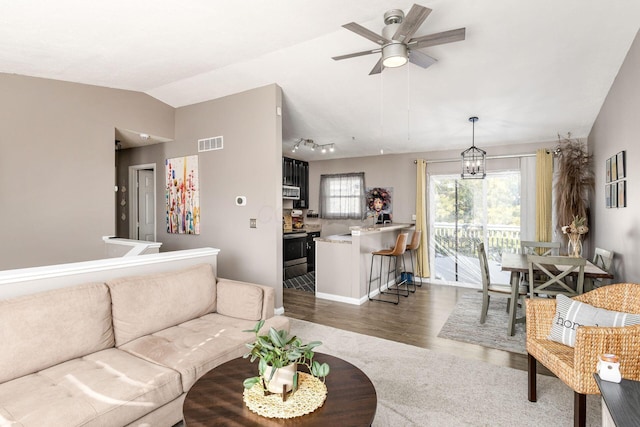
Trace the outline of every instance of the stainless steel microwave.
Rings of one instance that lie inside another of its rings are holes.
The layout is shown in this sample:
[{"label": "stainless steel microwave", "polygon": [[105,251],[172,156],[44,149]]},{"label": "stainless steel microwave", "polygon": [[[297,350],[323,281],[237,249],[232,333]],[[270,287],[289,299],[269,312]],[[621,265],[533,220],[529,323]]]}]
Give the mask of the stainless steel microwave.
[{"label": "stainless steel microwave", "polygon": [[300,188],[298,187],[283,185],[283,199],[299,200],[300,198]]}]

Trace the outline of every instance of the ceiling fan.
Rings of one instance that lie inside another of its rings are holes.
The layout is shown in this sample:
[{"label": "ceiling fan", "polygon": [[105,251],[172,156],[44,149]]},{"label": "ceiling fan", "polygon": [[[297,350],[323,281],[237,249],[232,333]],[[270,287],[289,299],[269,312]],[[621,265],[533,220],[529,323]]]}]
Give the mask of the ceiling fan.
[{"label": "ceiling fan", "polygon": [[456,29],[419,37],[411,38],[432,10],[414,3],[406,17],[401,9],[388,10],[384,15],[385,26],[381,36],[354,22],[342,25],[347,29],[378,44],[380,48],[333,57],[334,60],[339,60],[377,53],[383,54],[369,74],[379,74],[386,67],[398,67],[404,65],[408,61],[424,68],[428,67],[438,60],[416,49],[465,40],[465,28]]}]

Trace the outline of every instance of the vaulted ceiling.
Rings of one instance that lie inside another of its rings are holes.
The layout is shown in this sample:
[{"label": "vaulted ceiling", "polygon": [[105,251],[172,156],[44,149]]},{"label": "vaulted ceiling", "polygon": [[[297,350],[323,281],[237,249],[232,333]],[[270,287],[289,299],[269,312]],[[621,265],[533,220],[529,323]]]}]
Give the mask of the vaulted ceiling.
[{"label": "vaulted ceiling", "polygon": [[439,61],[426,69],[410,64],[372,76],[367,75],[380,56],[374,54],[336,62],[330,57],[376,48],[373,42],[341,27],[352,21],[381,34],[384,13],[391,9],[409,10],[413,2],[401,0],[270,0],[219,1],[203,0],[112,0],[107,2],[22,0],[2,3],[0,12],[0,71],[144,92],[176,108],[273,83],[281,85],[284,95],[283,122],[283,151],[288,153],[299,139],[312,139],[318,144],[335,144],[336,152],[324,154],[302,147],[294,156],[308,160],[419,151],[465,148],[471,143],[470,115],[480,116],[475,131],[477,145],[515,144],[556,140],[558,133],[586,138],[640,25],[640,3],[636,0],[431,0],[420,4],[433,10],[415,36],[466,27],[466,40],[421,50]]}]

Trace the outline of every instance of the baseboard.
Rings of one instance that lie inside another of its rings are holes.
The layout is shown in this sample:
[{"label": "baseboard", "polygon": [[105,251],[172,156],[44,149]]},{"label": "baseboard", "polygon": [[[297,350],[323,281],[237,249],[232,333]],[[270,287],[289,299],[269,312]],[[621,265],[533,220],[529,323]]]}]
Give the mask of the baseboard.
[{"label": "baseboard", "polygon": [[367,300],[367,298],[361,299],[354,298],[341,296],[333,294],[329,294],[316,292],[315,296],[318,298],[328,300],[350,304],[355,305],[360,305]]}]

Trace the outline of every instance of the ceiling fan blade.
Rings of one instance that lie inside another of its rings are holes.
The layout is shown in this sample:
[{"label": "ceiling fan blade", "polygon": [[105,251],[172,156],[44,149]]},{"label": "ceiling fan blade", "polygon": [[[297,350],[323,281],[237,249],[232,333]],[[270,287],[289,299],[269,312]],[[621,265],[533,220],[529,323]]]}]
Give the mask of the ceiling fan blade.
[{"label": "ceiling fan blade", "polygon": [[422,52],[415,50],[411,50],[409,53],[409,62],[410,62],[423,68],[427,68],[436,62],[438,60]]},{"label": "ceiling fan blade", "polygon": [[392,38],[397,41],[403,42],[406,40],[410,40],[413,35],[422,24],[431,12],[432,10],[428,8],[415,4],[411,8],[409,12],[403,20],[396,32]]},{"label": "ceiling fan blade", "polygon": [[339,60],[362,56],[370,54],[379,53],[381,52],[381,49],[372,49],[374,50],[370,50],[358,52],[332,57],[332,59],[337,60]]},{"label": "ceiling fan blade", "polygon": [[377,34],[370,30],[354,22],[342,25],[343,27],[357,34],[370,40],[379,45],[382,45],[391,42],[382,36]]},{"label": "ceiling fan blade", "polygon": [[415,38],[410,41],[407,45],[410,49],[417,49],[449,43],[464,40],[466,30],[464,27],[459,29],[451,30]]},{"label": "ceiling fan blade", "polygon": [[369,75],[380,74],[384,67],[382,63],[382,59],[381,57],[369,74]]}]

